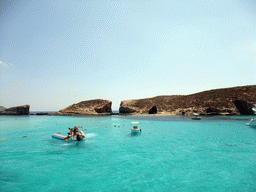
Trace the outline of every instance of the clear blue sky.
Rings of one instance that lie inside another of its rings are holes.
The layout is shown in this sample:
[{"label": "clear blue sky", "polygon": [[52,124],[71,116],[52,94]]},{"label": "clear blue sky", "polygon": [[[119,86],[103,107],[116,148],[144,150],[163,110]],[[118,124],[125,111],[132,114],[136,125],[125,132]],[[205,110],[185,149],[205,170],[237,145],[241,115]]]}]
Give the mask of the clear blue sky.
[{"label": "clear blue sky", "polygon": [[113,102],[113,108],[118,110],[121,100],[145,98],[163,95],[189,94],[212,89],[256,84],[256,1],[252,0],[113,0],[75,0],[69,1],[35,0],[31,1],[25,0],[5,0],[0,2],[0,106],[9,107],[26,104],[30,104],[32,111],[56,111],[78,102],[93,99],[107,99]]}]

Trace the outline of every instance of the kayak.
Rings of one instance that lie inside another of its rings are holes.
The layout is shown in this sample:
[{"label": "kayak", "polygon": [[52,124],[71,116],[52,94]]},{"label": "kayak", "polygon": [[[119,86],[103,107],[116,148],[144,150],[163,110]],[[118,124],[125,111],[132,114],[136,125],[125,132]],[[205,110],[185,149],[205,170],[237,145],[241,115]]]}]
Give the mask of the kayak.
[{"label": "kayak", "polygon": [[57,134],[53,134],[52,137],[62,140],[65,140],[70,138],[68,136],[64,136]]}]

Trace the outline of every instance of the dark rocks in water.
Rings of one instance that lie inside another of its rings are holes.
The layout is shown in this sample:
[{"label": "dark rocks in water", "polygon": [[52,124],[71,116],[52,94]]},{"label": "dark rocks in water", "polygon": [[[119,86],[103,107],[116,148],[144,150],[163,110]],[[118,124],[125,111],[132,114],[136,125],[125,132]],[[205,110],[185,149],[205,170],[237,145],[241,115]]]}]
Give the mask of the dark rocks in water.
[{"label": "dark rocks in water", "polygon": [[251,109],[255,106],[254,105],[242,100],[235,100],[234,103],[236,107],[239,111],[241,115],[254,115],[255,112]]},{"label": "dark rocks in water", "polygon": [[148,111],[148,114],[157,114],[157,108],[158,107],[154,106]]},{"label": "dark rocks in water", "polygon": [[8,108],[0,111],[0,115],[29,115],[29,111],[30,107],[29,105],[23,105],[25,106],[20,106]]},{"label": "dark rocks in water", "polygon": [[50,113],[46,112],[39,112],[37,113],[33,112],[28,115],[48,115]]},{"label": "dark rocks in water", "polygon": [[117,112],[113,113],[112,111],[111,115],[122,115],[119,113],[115,113]]},{"label": "dark rocks in water", "polygon": [[43,112],[39,112],[41,113],[37,113],[34,115],[48,115],[50,113]]},{"label": "dark rocks in water", "polygon": [[48,115],[62,115],[67,116],[86,115],[110,115],[112,112],[112,107],[111,109],[112,103],[113,102],[106,100],[100,99],[96,99],[94,100],[82,101],[82,102],[75,104],[72,105],[64,109],[63,109],[56,113],[52,113]]}]

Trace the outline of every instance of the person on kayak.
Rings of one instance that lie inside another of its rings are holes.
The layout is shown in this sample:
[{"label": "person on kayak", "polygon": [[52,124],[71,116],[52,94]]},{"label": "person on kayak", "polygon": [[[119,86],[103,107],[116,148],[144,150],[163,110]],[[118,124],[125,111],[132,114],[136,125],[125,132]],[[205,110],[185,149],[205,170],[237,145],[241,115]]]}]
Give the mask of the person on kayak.
[{"label": "person on kayak", "polygon": [[[69,133],[68,131],[68,136],[72,136],[74,133],[74,129],[72,128],[67,128],[71,131]],[[72,135],[72,133],[73,133],[73,134]]]}]

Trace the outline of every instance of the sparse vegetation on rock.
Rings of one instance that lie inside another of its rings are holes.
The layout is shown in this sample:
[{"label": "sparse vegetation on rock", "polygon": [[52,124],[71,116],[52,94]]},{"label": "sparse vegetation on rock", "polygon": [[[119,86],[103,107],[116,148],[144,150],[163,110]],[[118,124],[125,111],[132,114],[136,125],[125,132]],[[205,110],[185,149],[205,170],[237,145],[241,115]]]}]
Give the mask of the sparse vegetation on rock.
[{"label": "sparse vegetation on rock", "polygon": [[160,96],[150,98],[134,100],[127,100],[121,102],[119,111],[120,113],[143,114],[152,114],[153,108],[154,107],[155,114],[159,114],[184,115],[191,115],[194,113],[198,113],[201,115],[238,115],[242,114],[245,115],[254,113],[252,110],[253,104],[256,104],[256,86],[255,85],[251,86],[245,86],[229,88],[211,90],[193,94],[189,95]]},{"label": "sparse vegetation on rock", "polygon": [[52,115],[65,115],[69,116],[74,115],[102,115],[111,114],[112,110],[111,108],[112,102],[107,100],[100,99],[97,99],[93,100],[83,101],[76,104],[74,104],[66,108],[59,111],[60,112],[49,114]]}]

